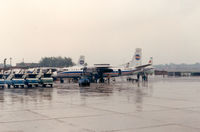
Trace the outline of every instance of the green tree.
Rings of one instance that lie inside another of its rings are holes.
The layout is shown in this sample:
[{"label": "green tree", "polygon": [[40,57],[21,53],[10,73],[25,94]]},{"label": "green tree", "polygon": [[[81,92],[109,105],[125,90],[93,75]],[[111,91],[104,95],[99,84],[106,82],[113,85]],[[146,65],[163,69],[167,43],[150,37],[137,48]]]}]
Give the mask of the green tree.
[{"label": "green tree", "polygon": [[68,57],[45,57],[41,59],[39,63],[40,66],[43,67],[67,67],[75,65],[74,64],[72,61],[72,59]]}]

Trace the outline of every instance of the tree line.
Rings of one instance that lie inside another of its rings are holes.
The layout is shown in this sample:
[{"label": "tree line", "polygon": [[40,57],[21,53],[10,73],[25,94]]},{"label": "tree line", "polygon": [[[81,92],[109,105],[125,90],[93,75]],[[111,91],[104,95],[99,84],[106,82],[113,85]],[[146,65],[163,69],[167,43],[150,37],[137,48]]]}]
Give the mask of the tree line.
[{"label": "tree line", "polygon": [[[29,64],[29,67],[69,67],[75,65],[75,64],[70,57],[44,57],[38,62],[40,63],[33,63]],[[27,66],[27,64],[23,62],[17,65],[21,66]]]}]

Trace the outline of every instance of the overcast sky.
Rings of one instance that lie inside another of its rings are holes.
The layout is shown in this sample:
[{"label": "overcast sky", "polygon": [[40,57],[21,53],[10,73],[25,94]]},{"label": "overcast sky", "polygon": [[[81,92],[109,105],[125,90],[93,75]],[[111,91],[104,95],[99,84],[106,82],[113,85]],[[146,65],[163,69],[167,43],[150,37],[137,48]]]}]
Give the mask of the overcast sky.
[{"label": "overcast sky", "polygon": [[0,63],[5,58],[13,57],[13,63],[20,62],[24,58],[25,62],[38,62],[41,57],[50,56],[64,56],[71,57],[75,63],[80,55],[85,55],[86,59],[89,64],[100,63],[109,63],[115,65],[121,64],[130,60],[135,52],[135,48],[143,48],[143,64],[149,57],[154,56],[154,64],[179,63],[193,63],[200,62],[200,0],[0,0],[0,44],[1,48],[0,57]]}]

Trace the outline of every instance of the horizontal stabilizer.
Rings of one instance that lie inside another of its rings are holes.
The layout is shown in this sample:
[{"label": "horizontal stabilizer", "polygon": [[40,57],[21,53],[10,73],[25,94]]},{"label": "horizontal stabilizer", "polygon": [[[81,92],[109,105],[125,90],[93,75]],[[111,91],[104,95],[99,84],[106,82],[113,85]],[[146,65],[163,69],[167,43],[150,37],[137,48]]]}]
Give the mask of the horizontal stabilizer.
[{"label": "horizontal stabilizer", "polygon": [[153,57],[151,57],[148,64],[137,66],[136,69],[141,69],[152,65],[153,63]]},{"label": "horizontal stabilizer", "polygon": [[147,64],[145,65],[137,66],[136,69],[140,69],[144,68],[148,66],[151,66],[153,64]]}]

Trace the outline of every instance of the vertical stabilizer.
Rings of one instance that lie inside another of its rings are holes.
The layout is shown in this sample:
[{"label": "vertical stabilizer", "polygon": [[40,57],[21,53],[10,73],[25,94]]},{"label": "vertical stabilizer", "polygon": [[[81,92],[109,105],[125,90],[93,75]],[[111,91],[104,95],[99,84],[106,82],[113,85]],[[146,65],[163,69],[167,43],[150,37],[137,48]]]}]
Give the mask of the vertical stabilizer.
[{"label": "vertical stabilizer", "polygon": [[135,67],[143,65],[142,64],[142,49],[140,48],[136,48],[135,53],[133,57],[131,63],[130,61],[130,66],[133,67],[134,66]]},{"label": "vertical stabilizer", "polygon": [[78,62],[78,65],[84,65],[85,63],[85,56],[81,55]]},{"label": "vertical stabilizer", "polygon": [[134,57],[135,61],[135,65],[136,67],[142,65],[142,49],[141,48],[137,48],[135,52],[135,59]]},{"label": "vertical stabilizer", "polygon": [[151,57],[149,61],[149,64],[153,65],[153,57]]}]

